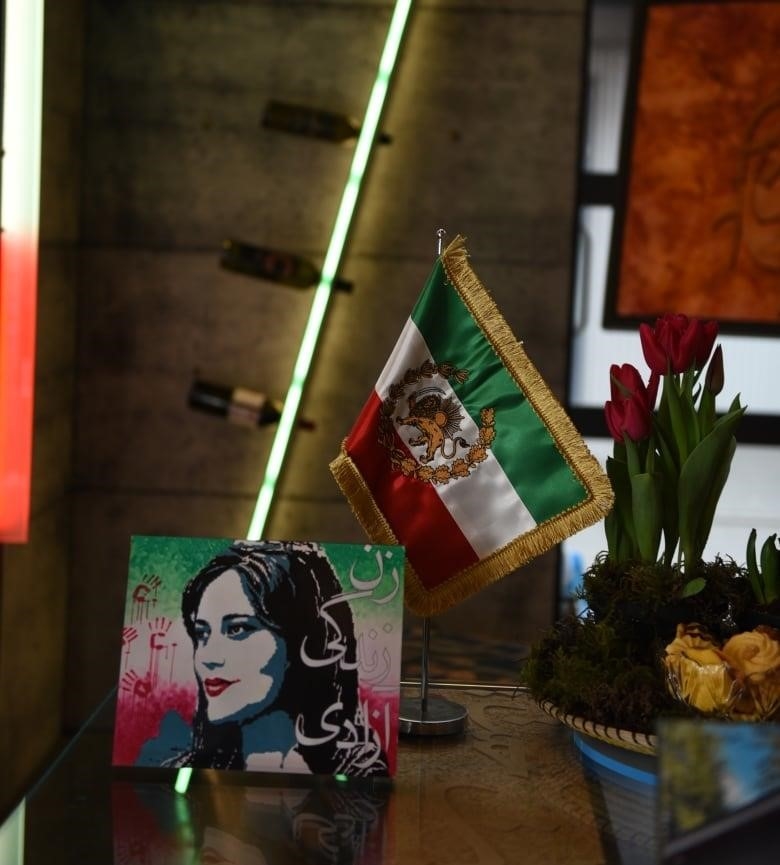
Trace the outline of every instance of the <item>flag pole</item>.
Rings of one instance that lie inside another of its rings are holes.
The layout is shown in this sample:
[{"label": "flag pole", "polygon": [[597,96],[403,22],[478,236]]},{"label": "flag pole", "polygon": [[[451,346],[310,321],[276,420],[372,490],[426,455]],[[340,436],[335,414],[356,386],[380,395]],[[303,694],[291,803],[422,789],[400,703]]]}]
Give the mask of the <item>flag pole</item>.
[{"label": "flag pole", "polygon": [[402,734],[418,736],[431,736],[452,735],[462,733],[465,729],[468,715],[465,706],[437,695],[428,695],[428,669],[430,630],[430,620],[427,616],[423,621],[423,644],[422,648],[420,693],[419,698],[409,697],[402,697],[400,704],[399,721],[399,730]]},{"label": "flag pole", "polygon": [[[429,673],[430,617],[424,617],[422,623],[421,673],[419,702],[409,698],[402,698],[399,717],[399,729],[401,733],[420,736],[451,735],[461,733],[466,728],[467,710],[462,705],[438,696],[428,697]],[[437,244],[437,257],[441,255],[447,231],[442,228],[436,230]]]},{"label": "flag pole", "polygon": [[423,640],[421,662],[421,671],[420,696],[422,713],[425,714],[427,709],[428,693],[428,668],[430,635],[430,617],[425,617],[423,621]]}]

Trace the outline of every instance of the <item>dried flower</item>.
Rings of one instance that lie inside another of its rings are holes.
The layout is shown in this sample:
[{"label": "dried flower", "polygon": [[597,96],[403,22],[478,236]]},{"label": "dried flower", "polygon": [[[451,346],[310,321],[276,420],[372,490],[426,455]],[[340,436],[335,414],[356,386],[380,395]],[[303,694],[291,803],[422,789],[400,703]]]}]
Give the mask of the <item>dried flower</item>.
[{"label": "dried flower", "polygon": [[663,661],[667,672],[667,687],[674,696],[704,714],[718,714],[737,720],[761,721],[769,719],[780,710],[780,631],[762,625],[753,630],[735,634],[720,648],[698,624],[678,624],[675,638],[667,647]]},{"label": "dried flower", "polygon": [[729,663],[739,672],[743,691],[741,698],[733,707],[733,716],[746,720],[764,720],[772,716],[780,706],[780,631],[766,626],[760,626],[752,631],[739,633],[730,638],[723,647],[723,653]]},{"label": "dried flower", "polygon": [[780,667],[780,632],[768,626],[759,626],[752,631],[737,633],[728,640],[723,647],[723,654],[730,663],[746,675],[765,675]]},{"label": "dried flower", "polygon": [[674,696],[705,714],[725,714],[739,695],[735,678],[725,657],[708,635],[696,624],[678,624],[676,632],[676,637],[666,648],[664,663],[667,671],[669,687]]}]

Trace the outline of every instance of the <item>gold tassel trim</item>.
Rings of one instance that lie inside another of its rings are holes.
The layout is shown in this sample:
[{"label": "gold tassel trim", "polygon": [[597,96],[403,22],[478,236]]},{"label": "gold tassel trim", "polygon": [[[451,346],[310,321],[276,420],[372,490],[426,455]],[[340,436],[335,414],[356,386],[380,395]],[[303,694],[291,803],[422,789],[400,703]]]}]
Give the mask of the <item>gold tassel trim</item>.
[{"label": "gold tassel trim", "polygon": [[442,254],[441,259],[448,279],[486,336],[505,366],[525,395],[537,415],[550,432],[560,453],[588,492],[590,500],[574,509],[586,508],[580,516],[583,524],[572,523],[573,532],[592,524],[608,514],[614,502],[614,495],[608,478],[557,399],[527,355],[522,345],[515,337],[492,298],[470,266],[464,239],[458,235]]},{"label": "gold tassel trim", "polygon": [[400,545],[383,514],[377,505],[370,490],[357,467],[346,452],[346,438],[342,442],[340,453],[328,466],[342,492],[347,499],[353,512],[369,538],[375,543],[390,545]]},{"label": "gold tassel trim", "polygon": [[[448,279],[549,432],[563,458],[587,492],[583,501],[530,530],[475,564],[453,575],[433,589],[427,589],[407,560],[405,570],[405,604],[414,614],[425,617],[439,614],[517,569],[577,532],[597,522],[608,514],[614,502],[614,495],[608,478],[564,410],[518,342],[490,295],[470,266],[463,236],[457,236],[440,256]],[[367,536],[375,543],[400,545],[359,471],[347,453],[344,440],[339,456],[330,463],[330,470]]]}]

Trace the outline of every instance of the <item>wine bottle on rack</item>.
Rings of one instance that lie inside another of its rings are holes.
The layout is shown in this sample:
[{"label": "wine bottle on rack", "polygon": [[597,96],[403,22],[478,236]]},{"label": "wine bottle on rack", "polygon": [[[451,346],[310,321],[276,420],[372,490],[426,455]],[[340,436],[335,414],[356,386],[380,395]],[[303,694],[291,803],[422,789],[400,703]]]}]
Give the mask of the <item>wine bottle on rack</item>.
[{"label": "wine bottle on rack", "polygon": [[[292,253],[262,247],[232,239],[223,242],[219,264],[225,269],[298,288],[308,288],[318,284],[321,278],[321,272],[307,259]],[[334,290],[348,292],[352,291],[352,283],[336,277],[332,284]]]},{"label": "wine bottle on rack", "polygon": [[[283,409],[283,403],[257,391],[242,387],[232,387],[196,379],[191,386],[188,398],[188,405],[194,409],[223,417],[234,423],[252,426],[265,426],[278,422]],[[314,429],[314,422],[304,419],[298,419],[297,426],[303,429]]]},{"label": "wine bottle on rack", "polygon": [[[322,139],[338,143],[348,142],[358,137],[361,130],[359,123],[346,115],[315,108],[275,100],[271,100],[267,104],[263,114],[261,123],[263,127],[293,134]],[[393,141],[389,135],[379,132],[376,137],[376,143],[387,144]]]}]

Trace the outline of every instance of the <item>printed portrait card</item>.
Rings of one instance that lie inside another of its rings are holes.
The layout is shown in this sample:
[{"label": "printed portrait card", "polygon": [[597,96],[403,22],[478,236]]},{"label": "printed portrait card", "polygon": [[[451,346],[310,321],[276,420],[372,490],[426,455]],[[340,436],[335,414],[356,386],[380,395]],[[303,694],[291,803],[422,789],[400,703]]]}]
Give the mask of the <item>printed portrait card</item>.
[{"label": "printed portrait card", "polygon": [[403,603],[404,548],[396,546],[138,536],[132,538],[121,649],[113,756],[114,766],[191,767],[372,777],[394,775],[397,753]]}]

